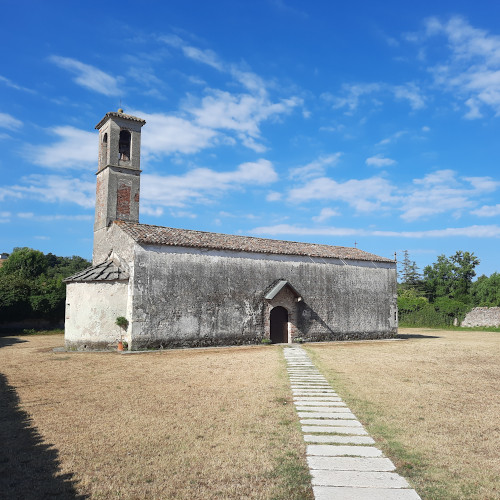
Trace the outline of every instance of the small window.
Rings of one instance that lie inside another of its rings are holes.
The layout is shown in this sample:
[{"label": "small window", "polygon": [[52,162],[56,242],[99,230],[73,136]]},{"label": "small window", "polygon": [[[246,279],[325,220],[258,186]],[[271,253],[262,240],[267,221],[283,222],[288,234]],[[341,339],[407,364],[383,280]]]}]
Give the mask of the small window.
[{"label": "small window", "polygon": [[129,131],[125,130],[121,130],[119,138],[119,159],[121,160],[130,161],[130,151],[131,135]]},{"label": "small window", "polygon": [[108,135],[106,132],[103,136],[103,138],[102,142],[105,144],[107,144],[108,140]]}]

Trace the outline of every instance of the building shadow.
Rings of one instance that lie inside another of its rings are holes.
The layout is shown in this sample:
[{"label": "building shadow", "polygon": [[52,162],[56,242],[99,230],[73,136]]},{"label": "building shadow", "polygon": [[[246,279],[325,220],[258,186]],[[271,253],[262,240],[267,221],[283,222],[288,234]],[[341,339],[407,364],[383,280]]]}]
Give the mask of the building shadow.
[{"label": "building shadow", "polygon": [[398,333],[396,337],[396,338],[401,339],[419,339],[417,338],[426,339],[433,339],[442,338],[438,336],[419,334],[400,334]]},{"label": "building shadow", "polygon": [[0,373],[0,499],[19,500],[30,500],[51,499],[66,500],[75,499],[82,500],[89,497],[77,494],[74,486],[75,482],[70,474],[61,475],[57,449],[51,445],[43,442],[42,437],[33,425],[27,413],[20,408],[19,398],[14,388],[8,384],[5,376]]},{"label": "building shadow", "polygon": [[26,340],[20,339],[16,337],[1,337],[0,335],[0,348],[9,346],[20,343],[24,343],[28,341]]}]

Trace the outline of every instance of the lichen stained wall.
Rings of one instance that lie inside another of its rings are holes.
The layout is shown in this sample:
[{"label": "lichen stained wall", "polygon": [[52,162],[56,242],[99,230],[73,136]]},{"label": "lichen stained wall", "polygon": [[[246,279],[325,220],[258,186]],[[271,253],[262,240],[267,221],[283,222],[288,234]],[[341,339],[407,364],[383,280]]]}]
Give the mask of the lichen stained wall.
[{"label": "lichen stained wall", "polygon": [[[66,349],[89,350],[107,349],[117,344],[123,332],[115,323],[117,316],[127,316],[127,298],[128,282],[114,281],[116,282],[92,282],[84,283],[80,282],[68,283],[66,297],[65,338]],[[124,340],[130,340],[125,332]]]},{"label": "lichen stained wall", "polygon": [[265,293],[279,280],[288,280],[302,296],[303,300],[297,303],[295,336],[308,340],[331,340],[391,337],[397,332],[397,324],[394,318],[396,298],[396,272],[394,264],[352,261],[347,265],[335,259],[313,259],[305,257],[282,256],[161,246],[136,246],[133,277],[132,349],[157,346],[171,347],[240,344],[260,342],[262,338],[269,335],[268,324],[269,305],[264,298]]}]

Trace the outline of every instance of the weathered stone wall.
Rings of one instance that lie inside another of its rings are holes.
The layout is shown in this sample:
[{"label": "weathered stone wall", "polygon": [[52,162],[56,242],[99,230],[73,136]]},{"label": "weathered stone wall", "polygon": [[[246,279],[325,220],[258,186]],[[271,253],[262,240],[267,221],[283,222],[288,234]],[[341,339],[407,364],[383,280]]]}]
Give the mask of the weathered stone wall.
[{"label": "weathered stone wall", "polygon": [[[68,283],[66,295],[65,342],[66,348],[82,350],[93,349],[107,349],[117,344],[123,331],[115,324],[117,316],[127,316],[128,282],[82,282]],[[124,340],[130,340],[128,335],[124,335]]]},{"label": "weathered stone wall", "polygon": [[466,316],[461,325],[465,327],[500,327],[500,307],[478,307],[471,310]]},{"label": "weathered stone wall", "polygon": [[396,272],[394,264],[351,261],[346,264],[338,260],[218,251],[136,245],[136,254],[131,270],[133,307],[131,313],[131,340],[133,349],[157,346],[169,347],[258,343],[266,334],[269,306],[263,296],[277,280],[288,280],[304,299],[296,305],[296,327],[292,333],[307,340],[324,340],[391,337],[397,332],[396,307]]}]

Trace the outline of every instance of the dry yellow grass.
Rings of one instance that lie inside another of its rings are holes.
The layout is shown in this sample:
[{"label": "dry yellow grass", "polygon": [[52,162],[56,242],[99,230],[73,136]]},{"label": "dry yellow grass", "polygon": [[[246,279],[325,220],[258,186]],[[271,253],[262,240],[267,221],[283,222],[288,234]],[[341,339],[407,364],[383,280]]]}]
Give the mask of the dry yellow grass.
[{"label": "dry yellow grass", "polygon": [[384,449],[391,454],[400,470],[414,485],[424,499],[500,499],[500,333],[404,329],[399,332],[408,336],[406,341],[327,344],[308,344],[307,349],[333,384]]},{"label": "dry yellow grass", "polygon": [[9,492],[7,498],[44,498],[65,490],[58,498],[191,499],[230,499],[312,498],[305,461],[305,448],[292,404],[281,348],[276,346],[195,350],[183,350],[138,354],[98,353],[53,353],[53,347],[64,344],[61,336],[0,338],[0,366],[3,402],[0,406],[0,442],[5,443],[0,454],[0,491]]}]

